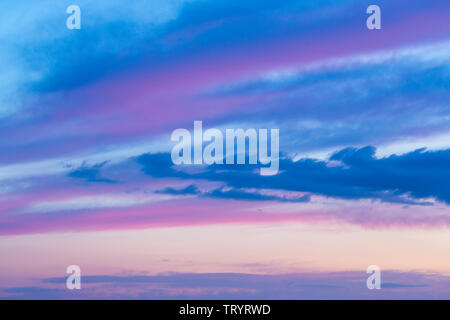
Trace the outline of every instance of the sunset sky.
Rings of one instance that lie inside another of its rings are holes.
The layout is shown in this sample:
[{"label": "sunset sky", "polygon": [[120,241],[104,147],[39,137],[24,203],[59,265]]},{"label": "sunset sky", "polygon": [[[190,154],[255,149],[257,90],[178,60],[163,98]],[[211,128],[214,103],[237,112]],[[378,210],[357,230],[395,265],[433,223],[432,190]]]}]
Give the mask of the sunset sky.
[{"label": "sunset sky", "polygon": [[[248,1],[226,0],[139,0],[9,1],[0,1],[0,297],[4,299],[140,298],[151,299],[329,299],[416,298],[450,299],[450,2],[446,0],[344,0],[270,0]],[[171,133],[178,128],[193,130],[194,121],[203,121],[203,128],[279,129],[280,157],[278,175],[261,176],[258,165],[173,165]],[[66,267],[78,264],[82,273],[82,290],[66,290]],[[373,3],[381,7],[381,30],[368,30],[366,8]],[[68,30],[66,7],[75,4],[81,8],[81,29]],[[367,266],[381,267],[381,290],[366,289]]]}]

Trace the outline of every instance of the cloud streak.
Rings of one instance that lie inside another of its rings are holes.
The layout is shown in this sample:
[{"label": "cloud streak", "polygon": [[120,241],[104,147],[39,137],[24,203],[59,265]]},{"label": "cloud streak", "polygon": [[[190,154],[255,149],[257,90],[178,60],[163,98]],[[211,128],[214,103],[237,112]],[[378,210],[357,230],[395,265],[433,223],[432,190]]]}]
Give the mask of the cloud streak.
[{"label": "cloud streak", "polygon": [[401,155],[393,155],[379,159],[375,157],[376,148],[370,146],[361,148],[349,148],[343,149],[333,154],[328,161],[324,161],[307,158],[296,161],[286,158],[280,160],[280,173],[272,177],[259,176],[251,165],[214,165],[206,167],[200,173],[189,173],[182,170],[176,170],[170,159],[170,154],[145,154],[136,158],[137,162],[143,166],[142,172],[153,177],[171,177],[181,179],[195,179],[225,182],[228,186],[235,188],[257,188],[278,189],[288,191],[309,192],[321,195],[346,199],[372,199],[387,202],[417,205],[434,205],[426,199],[433,198],[446,204],[450,204],[450,193],[447,187],[447,182],[450,177],[450,173],[448,164],[450,160],[450,150],[430,151],[421,149]]},{"label": "cloud streak", "polygon": [[388,270],[383,272],[382,290],[367,290],[366,285],[366,273],[358,271],[268,275],[264,274],[214,273],[171,273],[164,275],[135,275],[125,276],[103,275],[89,275],[83,277],[84,282],[83,289],[77,292],[61,289],[65,282],[65,278],[44,278],[39,286],[5,288],[2,292],[9,299],[97,299],[103,297],[110,299],[124,298],[133,299],[280,299],[448,299],[450,295],[448,287],[450,280],[445,276],[437,274],[432,275],[416,272],[401,272]]}]

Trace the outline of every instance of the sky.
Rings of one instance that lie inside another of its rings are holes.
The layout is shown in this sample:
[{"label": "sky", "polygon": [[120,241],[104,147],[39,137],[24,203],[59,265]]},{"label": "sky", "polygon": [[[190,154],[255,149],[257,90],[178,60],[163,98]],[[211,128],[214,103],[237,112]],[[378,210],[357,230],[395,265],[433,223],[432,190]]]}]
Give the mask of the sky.
[{"label": "sky", "polygon": [[[215,0],[141,0],[5,1],[0,2],[0,267],[0,299],[450,299],[450,19],[450,3],[445,0],[336,1],[326,0],[261,0],[257,1]],[[262,176],[254,164],[173,165],[171,133],[181,127],[193,132],[194,121],[202,121],[204,128],[279,129],[279,173]],[[66,267],[78,264],[82,274],[80,291],[66,289]],[[374,264],[381,268],[381,290],[370,290],[366,287],[367,267]],[[381,29],[368,30],[366,8],[374,3],[381,8]],[[68,29],[66,8],[76,4],[81,10],[81,29]]]}]

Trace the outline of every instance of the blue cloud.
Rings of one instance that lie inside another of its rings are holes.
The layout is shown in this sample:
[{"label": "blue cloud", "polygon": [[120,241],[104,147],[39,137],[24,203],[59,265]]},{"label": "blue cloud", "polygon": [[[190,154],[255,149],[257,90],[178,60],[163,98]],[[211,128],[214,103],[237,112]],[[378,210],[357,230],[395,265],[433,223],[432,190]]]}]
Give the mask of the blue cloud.
[{"label": "blue cloud", "polygon": [[142,171],[146,174],[150,176],[158,178],[167,177],[188,177],[188,175],[182,171],[175,170],[172,164],[171,155],[167,153],[156,153],[154,154],[143,154],[135,158],[136,162],[142,166]]},{"label": "blue cloud", "polygon": [[[9,299],[46,299],[89,298],[93,299],[105,297],[111,298],[156,299],[362,299],[415,299],[419,298],[444,299],[450,297],[449,284],[450,279],[442,275],[410,272],[406,273],[386,270],[383,274],[382,290],[367,290],[366,285],[367,274],[363,271],[332,272],[327,273],[269,274],[230,273],[172,273],[161,275],[127,275],[123,276],[107,275],[87,275],[82,278],[83,290],[67,290],[59,289],[67,282],[65,277],[41,279],[47,287],[20,287],[3,289],[2,292],[9,294]],[[48,288],[53,285],[58,288]],[[113,288],[120,288],[116,292]]]},{"label": "blue cloud", "polygon": [[174,195],[196,195],[200,194],[200,190],[193,184],[181,189],[175,189],[170,187],[164,188],[165,189],[155,191],[155,193],[167,194]]},{"label": "blue cloud", "polygon": [[305,195],[297,197],[286,197],[271,195],[262,194],[258,192],[252,192],[245,190],[230,188],[226,188],[222,187],[214,189],[210,191],[201,192],[198,187],[193,184],[181,189],[175,189],[169,187],[164,189],[155,191],[155,193],[158,193],[174,195],[197,195],[206,198],[231,199],[237,200],[248,201],[266,201],[289,202],[310,202],[310,195]]},{"label": "blue cloud", "polygon": [[[368,146],[363,148],[347,148],[333,154],[330,159],[340,164],[331,166],[327,161],[306,158],[295,162],[288,158],[280,159],[280,173],[274,176],[262,176],[254,171],[255,166],[247,165],[213,165],[206,167],[201,173],[189,173],[181,170],[175,170],[168,154],[144,154],[137,158],[138,163],[142,165],[142,170],[145,174],[155,177],[171,177],[190,180],[194,179],[215,181],[219,181],[234,189],[250,188],[263,189],[272,189],[303,192],[347,199],[373,199],[388,202],[415,205],[432,205],[426,198],[432,198],[450,204],[450,189],[447,184],[450,179],[450,150],[432,151],[421,149],[401,155],[392,155],[388,157],[379,159],[375,157],[375,147]],[[210,196],[247,199],[260,197],[260,195],[252,195],[235,190],[228,191],[221,190],[213,192]]]},{"label": "blue cloud", "polygon": [[117,183],[117,181],[105,178],[100,177],[100,171],[103,166],[108,162],[106,161],[92,166],[88,166],[84,163],[83,165],[76,169],[72,171],[68,174],[69,177],[83,179],[89,182],[115,183]]}]

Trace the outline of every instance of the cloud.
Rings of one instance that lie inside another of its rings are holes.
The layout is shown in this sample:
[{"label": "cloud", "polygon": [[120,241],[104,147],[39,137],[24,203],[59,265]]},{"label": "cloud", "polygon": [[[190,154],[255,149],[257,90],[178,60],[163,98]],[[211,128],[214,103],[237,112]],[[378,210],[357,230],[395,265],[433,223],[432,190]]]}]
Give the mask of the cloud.
[{"label": "cloud", "polygon": [[100,177],[100,169],[109,161],[104,161],[104,162],[90,166],[89,166],[85,163],[84,163],[78,168],[68,173],[68,176],[74,178],[84,179],[89,182],[97,182],[108,183],[113,184],[111,183],[116,183],[118,182],[110,179]]},{"label": "cloud", "polygon": [[402,272],[387,270],[383,272],[381,290],[368,290],[366,286],[367,274],[363,271],[329,272],[286,274],[213,273],[172,273],[156,275],[130,275],[126,276],[106,275],[85,275],[82,279],[83,290],[75,291],[58,289],[65,284],[67,278],[46,278],[41,281],[44,286],[6,288],[1,291],[7,294],[9,299],[42,299],[46,298],[65,299],[97,299],[102,297],[115,298],[142,299],[448,299],[450,295],[449,285],[450,281],[449,277],[443,275],[414,272]]},{"label": "cloud", "polygon": [[426,287],[429,285],[421,284],[410,284],[392,283],[383,283],[382,286],[384,288],[413,288],[422,287]]},{"label": "cloud", "polygon": [[[434,159],[426,159],[427,149],[418,153],[425,163],[409,168],[390,157],[376,158],[372,155],[360,166],[350,158],[365,152],[359,149],[349,150],[341,159],[320,161],[307,155],[316,152],[336,150],[351,146],[394,144],[410,151],[404,142],[433,136],[443,151],[449,126],[449,55],[447,1],[437,0],[427,7],[422,0],[382,1],[383,10],[389,13],[389,31],[368,32],[361,23],[366,8],[357,0],[341,4],[328,0],[310,2],[265,0],[257,3],[237,1],[136,1],[127,6],[115,1],[80,1],[83,19],[81,31],[70,31],[65,28],[66,4],[49,5],[51,1],[0,2],[0,38],[5,45],[0,51],[3,74],[0,78],[0,96],[7,100],[4,110],[10,116],[1,123],[2,139],[1,179],[6,183],[9,195],[5,197],[6,222],[0,224],[1,232],[14,232],[22,226],[37,231],[53,224],[56,214],[32,218],[15,215],[24,205],[33,208],[38,199],[52,203],[54,210],[80,202],[78,194],[90,195],[95,188],[80,189],[80,182],[101,183],[103,188],[116,186],[119,192],[140,189],[142,180],[151,185],[156,179],[191,180],[203,191],[167,188],[165,192],[197,196],[199,202],[231,203],[225,199],[243,200],[239,205],[259,206],[258,201],[307,202],[308,196],[286,198],[283,192],[292,191],[312,195],[312,206],[327,200],[315,195],[345,199],[369,199],[408,206],[432,206],[433,198],[449,204],[449,191],[444,182],[448,177],[448,167],[436,168]],[[189,126],[200,117],[217,127],[243,122],[243,127],[277,127],[282,132],[280,150],[301,160],[281,159],[283,172],[273,178],[257,176],[250,166],[195,167],[196,173],[187,168],[171,166],[169,154],[141,155],[131,165],[125,160],[120,167],[112,164],[134,155],[157,151],[142,145],[135,150],[132,145],[158,138],[166,153],[170,147],[168,135],[174,128]],[[408,211],[411,223],[424,218],[436,225],[449,223],[444,213],[435,220],[440,204],[432,210],[426,207]],[[118,214],[116,225],[126,224],[135,208],[131,205]],[[91,220],[84,216],[83,227],[105,225],[115,219]],[[205,191],[203,181],[219,182],[222,187]],[[145,207],[131,225],[135,226],[148,218]],[[51,190],[64,189],[67,197],[59,201]],[[383,204],[369,205],[373,211],[395,207]],[[88,202],[111,203],[109,199],[91,197]],[[344,216],[358,215],[357,203],[351,212],[347,209]],[[79,211],[72,216],[62,215],[58,219],[77,219]],[[263,193],[263,189],[277,190],[276,195]],[[396,153],[400,147],[393,147],[388,154]],[[427,209],[434,218],[422,215]],[[69,225],[65,221],[53,228]],[[137,170],[140,165],[147,178]],[[218,216],[226,214],[211,210]]]},{"label": "cloud", "polygon": [[167,194],[172,195],[196,195],[200,194],[200,192],[196,185],[195,187],[193,184],[181,189],[176,189],[169,187],[160,190],[156,190],[155,193]]},{"label": "cloud", "polygon": [[71,290],[55,288],[50,288],[35,286],[30,286],[28,287],[15,287],[9,288],[2,290],[7,296],[2,298],[9,300],[20,300],[24,299],[39,300],[50,300],[73,299],[83,299],[83,293],[78,290]]},{"label": "cloud", "polygon": [[[400,144],[408,137],[424,138],[448,131],[449,108],[447,102],[450,98],[447,88],[450,86],[450,43],[449,40],[428,45],[414,46],[363,54],[352,55],[320,61],[298,67],[294,66],[270,70],[250,77],[223,83],[203,93],[203,99],[248,99],[246,106],[238,113],[228,116],[226,120],[231,123],[245,118],[250,120],[249,126],[258,127],[277,126],[283,133],[284,138],[280,142],[281,150],[303,152],[340,147],[349,145],[388,144],[398,140]],[[449,142],[439,141],[449,147]]]},{"label": "cloud", "polygon": [[[187,1],[182,0],[162,1],[157,0],[153,1],[138,0],[124,6],[115,1],[101,0],[97,1],[79,0],[76,4],[81,7],[82,17],[81,29],[74,32],[66,29],[65,20],[68,16],[66,9],[69,4],[61,2],[55,3],[50,0],[43,0],[38,3],[31,1],[23,1],[14,4],[2,3],[0,7],[2,15],[0,21],[0,37],[6,45],[5,49],[21,60],[25,72],[39,74],[37,80],[27,76],[27,86],[34,91],[43,92],[63,90],[86,84],[128,67],[132,67],[143,55],[152,53],[152,48],[162,48],[157,36],[161,33],[160,29],[169,22],[176,19],[182,7]],[[30,13],[23,16],[24,10]],[[26,49],[33,46],[32,51]]]},{"label": "cloud", "polygon": [[[368,33],[361,25],[362,6],[357,0],[339,4],[326,0],[312,3],[266,0],[256,6],[251,2],[244,5],[238,1],[137,1],[125,6],[116,1],[79,1],[84,16],[82,30],[71,32],[65,28],[65,4],[49,5],[50,1],[35,3],[31,1],[3,5],[0,34],[5,41],[7,54],[0,53],[1,61],[9,61],[4,81],[7,87],[14,83],[13,96],[11,105],[33,98],[26,108],[2,123],[4,140],[1,147],[9,162],[40,158],[117,146],[126,140],[138,139],[164,133],[192,118],[200,116],[222,124],[229,120],[251,119],[258,122],[273,121],[282,130],[286,139],[281,147],[293,152],[340,146],[374,144],[409,135],[415,136],[445,130],[448,126],[448,89],[448,72],[445,61],[423,61],[433,52],[448,53],[446,46],[431,46],[426,53],[419,51],[417,60],[401,54],[399,59],[388,59],[374,67],[372,61],[378,59],[376,51],[381,49],[396,57],[403,45],[416,46],[429,37],[439,45],[445,37],[438,32],[447,22],[441,18],[448,5],[446,1],[436,0],[432,8],[425,8],[420,0],[385,2],[382,7],[392,14],[391,32]],[[359,62],[338,65],[288,77],[273,77],[284,68],[297,70],[320,61],[356,55],[367,52]],[[430,18],[407,23],[407,33],[402,18],[424,13]],[[201,94],[211,90],[224,93],[208,98]],[[159,119],[149,126],[149,116]],[[261,74],[273,76],[258,79]],[[409,24],[417,27],[410,31]]]},{"label": "cloud", "polygon": [[174,195],[197,195],[206,198],[229,199],[245,201],[266,201],[289,202],[310,202],[310,195],[304,195],[296,197],[286,197],[282,196],[270,195],[263,194],[259,192],[253,192],[245,190],[229,188],[225,187],[221,187],[208,191],[201,192],[198,187],[193,184],[181,189],[175,189],[170,187],[160,190],[155,191],[155,193],[158,193]]},{"label": "cloud", "polygon": [[184,172],[175,170],[172,165],[171,155],[168,153],[155,153],[153,154],[143,154],[135,158],[136,162],[142,166],[142,171],[146,174],[150,176],[158,178],[167,177],[188,177]]},{"label": "cloud", "polygon": [[190,173],[174,166],[171,162],[169,154],[145,154],[137,157],[138,163],[142,165],[142,170],[145,174],[155,177],[171,177],[183,179],[194,179],[223,182],[232,189],[228,192],[223,189],[214,191],[209,196],[227,198],[255,199],[260,196],[236,190],[244,188],[269,189],[304,192],[331,197],[347,199],[371,199],[394,203],[403,203],[409,205],[433,205],[428,199],[432,198],[450,205],[450,190],[447,185],[450,178],[450,150],[428,151],[424,149],[420,149],[401,155],[393,155],[379,159],[375,157],[376,148],[369,146],[361,148],[345,148],[333,154],[328,161],[324,161],[307,158],[294,161],[288,158],[280,159],[280,173],[271,177],[261,176],[255,172],[253,165],[213,165],[205,167],[200,172]]},{"label": "cloud", "polygon": [[310,201],[310,195],[305,195],[298,197],[292,197],[292,198],[270,195],[266,195],[256,192],[251,192],[243,190],[230,188],[224,188],[222,187],[206,193],[202,195],[206,197],[225,199],[230,199],[248,201],[267,201],[290,202],[297,202],[301,203]]}]

